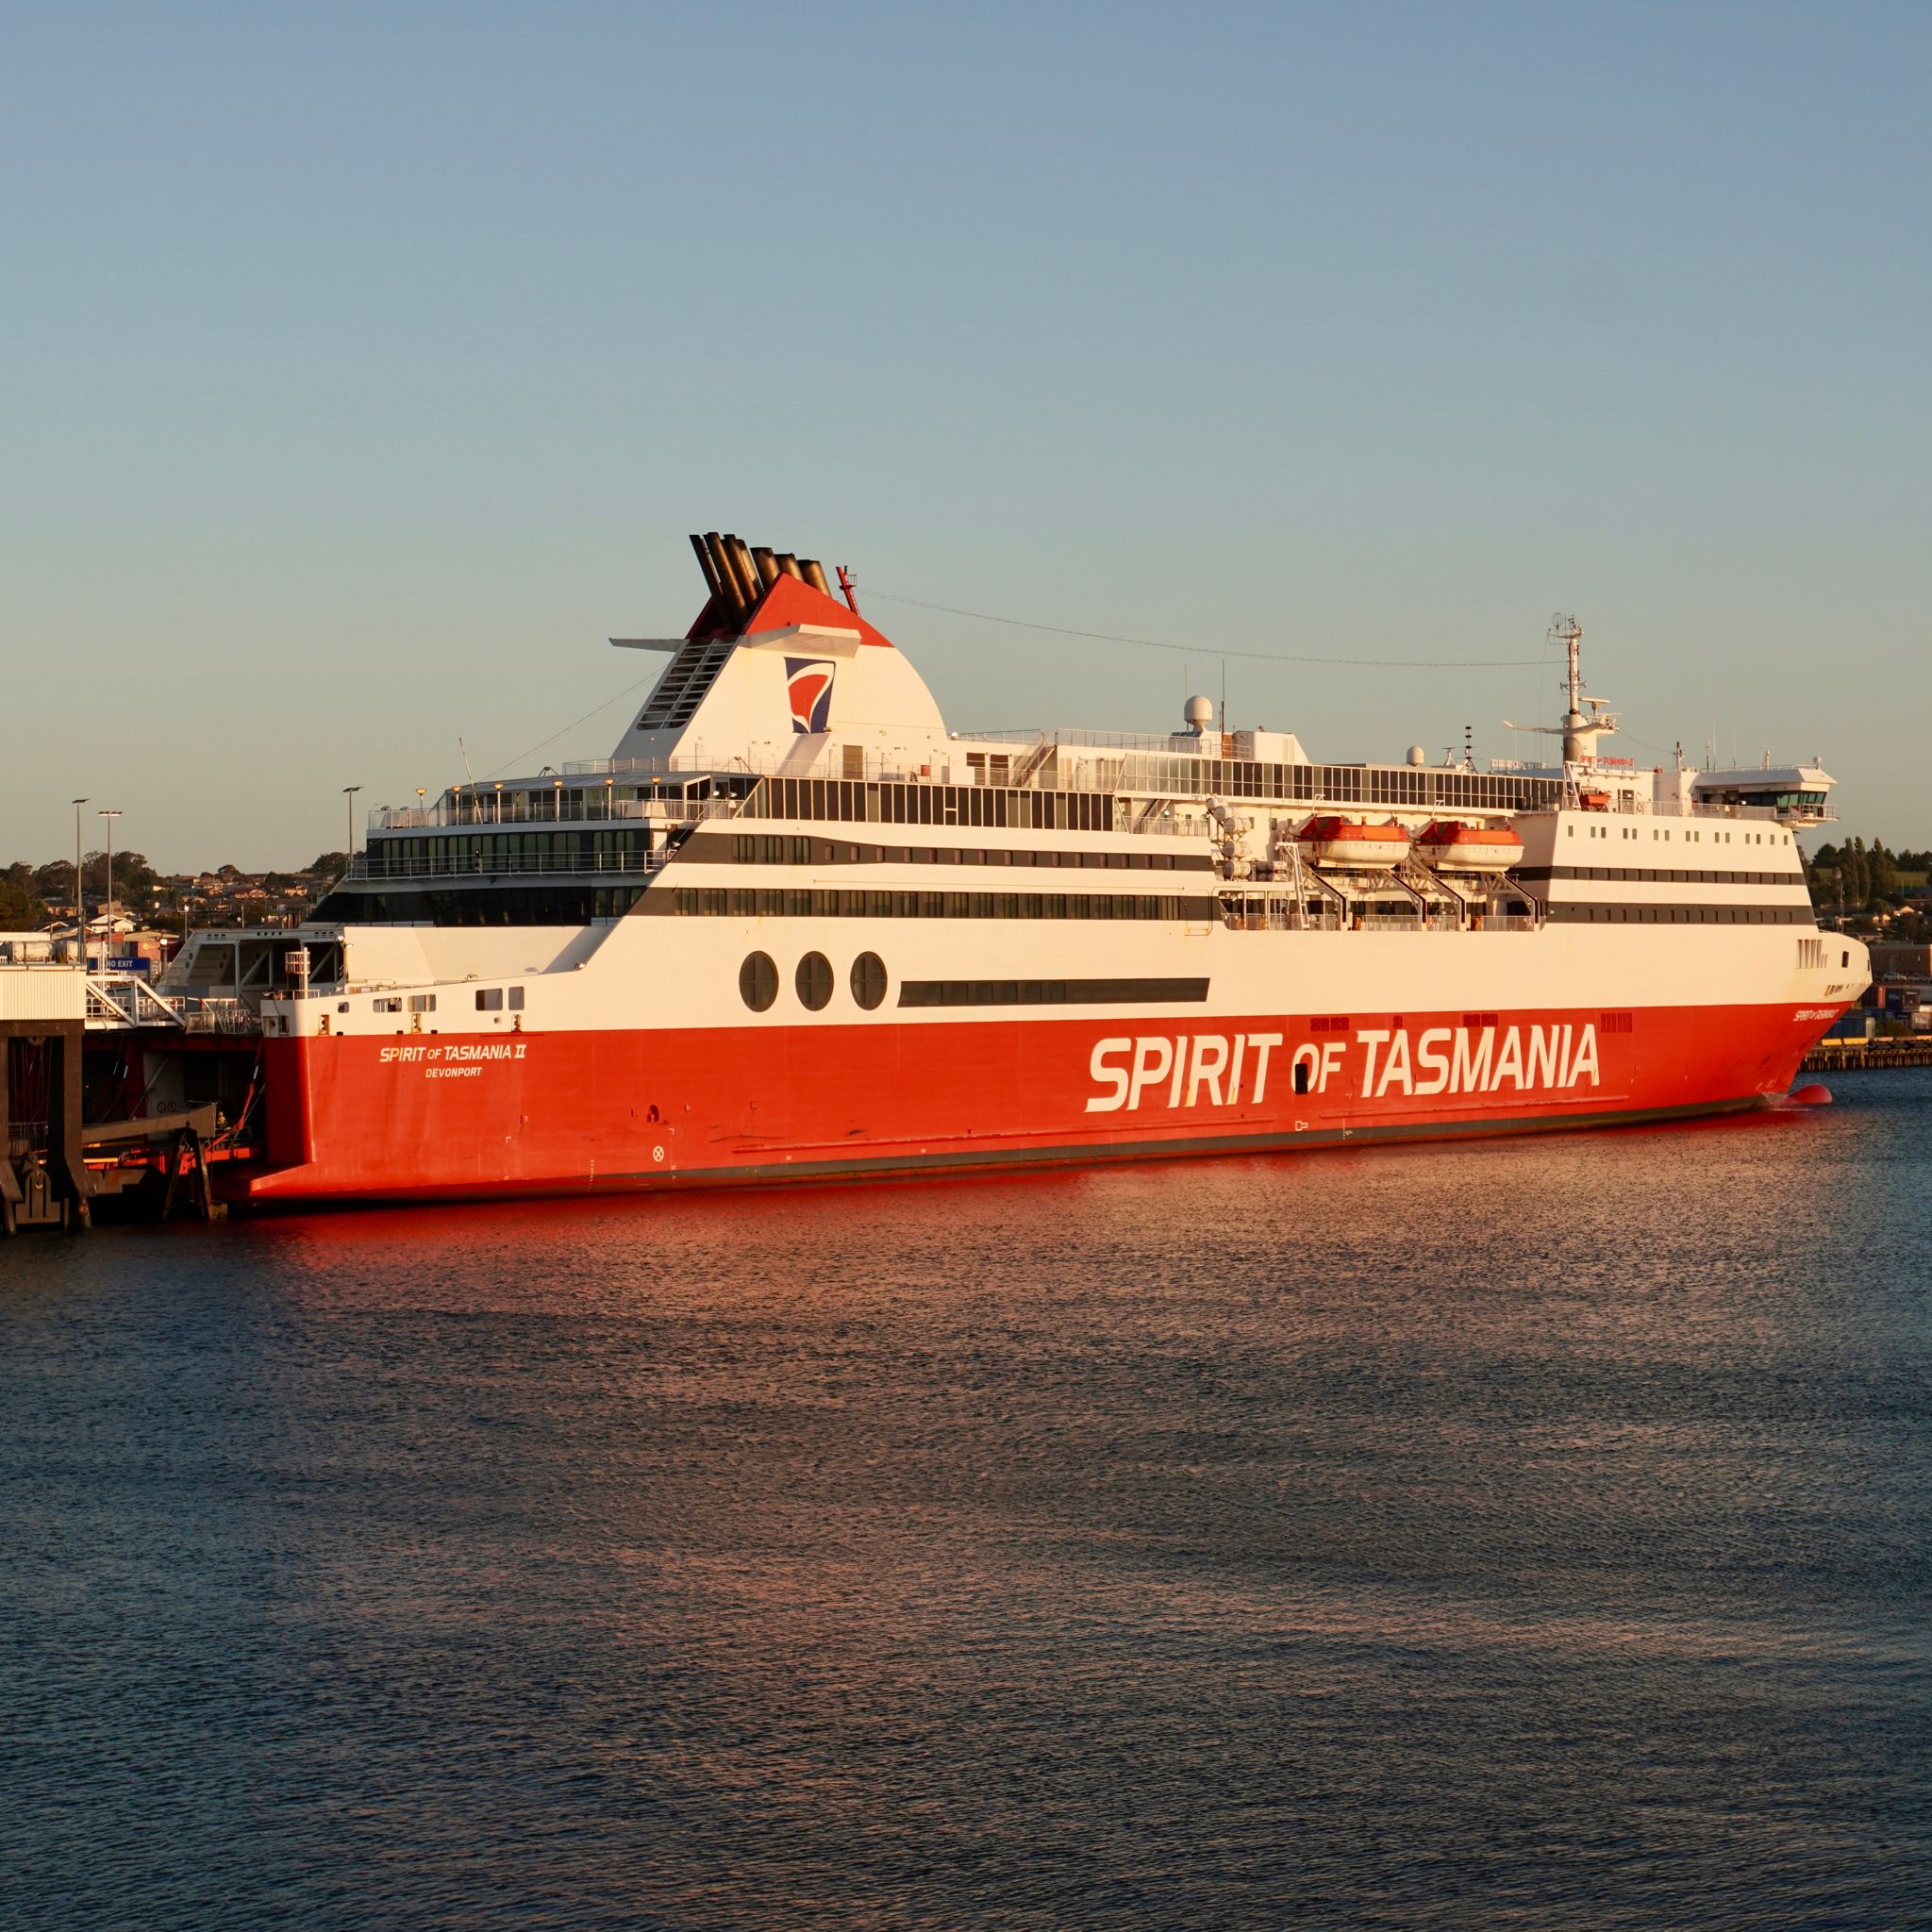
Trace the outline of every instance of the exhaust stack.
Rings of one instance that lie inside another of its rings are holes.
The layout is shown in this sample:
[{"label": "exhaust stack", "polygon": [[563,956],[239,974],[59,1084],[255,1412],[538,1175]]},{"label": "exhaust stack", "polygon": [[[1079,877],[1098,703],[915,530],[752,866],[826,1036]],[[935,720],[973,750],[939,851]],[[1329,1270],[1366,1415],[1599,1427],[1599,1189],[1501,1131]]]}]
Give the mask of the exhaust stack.
[{"label": "exhaust stack", "polygon": [[708,541],[704,535],[692,533],[690,540],[713,599],[723,603],[724,596],[723,581],[711,553]]},{"label": "exhaust stack", "polygon": [[719,631],[742,630],[768,591],[784,577],[795,578],[829,597],[834,593],[822,562],[763,546],[751,547],[735,534],[713,531],[690,538],[712,601],[714,623]]}]

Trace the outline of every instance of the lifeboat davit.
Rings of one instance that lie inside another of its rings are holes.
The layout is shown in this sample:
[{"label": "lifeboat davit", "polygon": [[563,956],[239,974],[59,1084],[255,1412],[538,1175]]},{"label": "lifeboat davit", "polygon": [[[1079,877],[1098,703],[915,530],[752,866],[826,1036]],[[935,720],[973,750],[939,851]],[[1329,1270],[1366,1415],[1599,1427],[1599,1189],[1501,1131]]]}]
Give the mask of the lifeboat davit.
[{"label": "lifeboat davit", "polygon": [[1313,818],[1299,833],[1299,842],[1314,863],[1341,867],[1385,869],[1400,863],[1409,856],[1410,841],[1406,829],[1391,823],[1371,824],[1335,815]]},{"label": "lifeboat davit", "polygon": [[1436,821],[1425,827],[1416,841],[1416,852],[1424,863],[1440,870],[1494,872],[1506,871],[1520,861],[1524,848],[1521,838],[1507,826],[1474,825],[1455,821]]}]

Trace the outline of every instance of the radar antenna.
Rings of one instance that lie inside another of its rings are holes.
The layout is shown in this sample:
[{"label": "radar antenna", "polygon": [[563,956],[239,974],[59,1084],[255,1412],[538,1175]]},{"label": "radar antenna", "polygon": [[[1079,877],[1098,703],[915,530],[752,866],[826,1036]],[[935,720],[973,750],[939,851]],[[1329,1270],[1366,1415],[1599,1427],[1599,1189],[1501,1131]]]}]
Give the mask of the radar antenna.
[{"label": "radar antenna", "polygon": [[1558,612],[1553,615],[1547,634],[1550,641],[1565,644],[1567,651],[1567,676],[1568,712],[1581,716],[1582,681],[1580,672],[1580,641],[1583,634],[1582,627],[1574,617]]},{"label": "radar antenna", "polygon": [[1584,628],[1572,617],[1559,612],[1553,616],[1547,634],[1550,641],[1563,643],[1567,653],[1566,694],[1569,702],[1562,724],[1555,726],[1517,725],[1506,719],[1507,728],[1534,731],[1562,737],[1565,766],[1593,760],[1598,738],[1614,733],[1619,721],[1607,708],[1607,701],[1585,697],[1580,666],[1580,641]]}]

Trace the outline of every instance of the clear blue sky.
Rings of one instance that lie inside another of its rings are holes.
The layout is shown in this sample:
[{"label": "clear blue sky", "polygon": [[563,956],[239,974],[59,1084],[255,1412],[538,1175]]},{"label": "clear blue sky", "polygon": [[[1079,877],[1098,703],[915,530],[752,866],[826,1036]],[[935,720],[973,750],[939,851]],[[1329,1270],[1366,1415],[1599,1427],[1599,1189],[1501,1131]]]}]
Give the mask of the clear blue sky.
[{"label": "clear blue sky", "polygon": [[[684,628],[700,598],[685,532],[714,526],[855,566],[864,589],[1199,646],[1194,660],[987,626],[880,602],[867,611],[914,652],[956,724],[1167,727],[1191,682],[1219,691],[1219,646],[1343,657],[1538,658],[1553,608],[1583,619],[1593,688],[1622,705],[1634,736],[1612,749],[1822,756],[1840,778],[1844,830],[1932,843],[1927,786],[1928,117],[1932,9],[1920,6],[527,7],[15,6],[1,13],[0,537],[0,860],[70,850],[74,793],[123,808],[120,839],[164,865],[299,863],[343,838],[343,784],[377,804],[458,776],[458,734],[481,774],[655,669],[601,641]],[[1318,758],[1393,757],[1475,731],[1480,755],[1517,752],[1498,720],[1551,713],[1554,680],[1539,670],[1399,673],[1229,663],[1233,720],[1297,730]],[[608,752],[625,711],[615,704],[529,761]]]}]

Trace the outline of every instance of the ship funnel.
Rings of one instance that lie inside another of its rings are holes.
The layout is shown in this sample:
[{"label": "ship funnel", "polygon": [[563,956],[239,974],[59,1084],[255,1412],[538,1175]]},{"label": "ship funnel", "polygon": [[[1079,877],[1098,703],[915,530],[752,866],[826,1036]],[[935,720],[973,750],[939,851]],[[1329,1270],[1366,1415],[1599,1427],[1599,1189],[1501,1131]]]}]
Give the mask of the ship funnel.
[{"label": "ship funnel", "polygon": [[798,579],[829,596],[832,592],[822,564],[765,546],[749,546],[735,534],[712,532],[690,537],[713,602],[713,616],[719,630],[741,629],[767,592],[784,576]]}]

